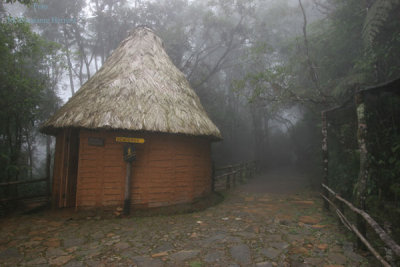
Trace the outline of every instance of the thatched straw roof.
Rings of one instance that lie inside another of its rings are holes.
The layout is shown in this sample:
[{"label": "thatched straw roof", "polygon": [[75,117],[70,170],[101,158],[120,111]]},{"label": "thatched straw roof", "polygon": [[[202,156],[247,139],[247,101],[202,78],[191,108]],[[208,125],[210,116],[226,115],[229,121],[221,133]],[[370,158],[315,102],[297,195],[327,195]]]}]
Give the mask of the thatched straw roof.
[{"label": "thatched straw roof", "polygon": [[41,127],[41,132],[55,134],[58,129],[70,127],[93,129],[113,129],[187,134],[191,135],[208,136],[215,139],[220,139],[221,135],[218,129],[209,118],[201,104],[199,98],[190,86],[183,73],[177,69],[163,48],[162,40],[151,30],[143,26],[134,30],[119,46],[110,56],[98,72],[82,86],[80,90]]}]

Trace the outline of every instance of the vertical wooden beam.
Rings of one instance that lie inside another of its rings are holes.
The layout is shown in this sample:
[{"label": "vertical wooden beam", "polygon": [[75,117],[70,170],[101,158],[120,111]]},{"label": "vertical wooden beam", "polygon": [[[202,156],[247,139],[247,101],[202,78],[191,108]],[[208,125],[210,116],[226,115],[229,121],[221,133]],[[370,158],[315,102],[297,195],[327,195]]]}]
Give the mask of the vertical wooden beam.
[{"label": "vertical wooden beam", "polygon": [[48,136],[46,138],[46,180],[47,178],[46,185],[46,192],[50,199],[51,193],[51,189],[50,185],[51,181],[51,170],[50,172],[51,164],[51,155],[50,150],[51,142],[51,138],[52,137]]},{"label": "vertical wooden beam", "polygon": [[[359,149],[360,153],[360,169],[357,183],[355,184],[356,204],[359,209],[363,210],[367,209],[365,203],[367,192],[367,182],[369,174],[369,170],[368,151],[366,142],[367,134],[366,108],[363,94],[360,92],[355,95],[355,102],[357,110],[357,118],[358,132],[357,136]],[[365,236],[366,232],[366,227],[365,222],[361,216],[357,214],[357,227],[362,235]],[[359,240],[358,244],[363,247],[361,240]]]},{"label": "vertical wooden beam", "polygon": [[215,164],[213,160],[212,162],[212,171],[211,184],[211,188],[212,192],[215,192]]},{"label": "vertical wooden beam", "polygon": [[[328,129],[327,116],[326,112],[323,111],[321,114],[322,130],[321,128],[322,136],[322,160],[323,176],[322,180],[324,184],[329,185],[328,178],[328,169],[329,161],[328,140]],[[329,204],[325,199],[324,202],[324,208],[329,211]],[[322,187],[322,191],[324,195],[328,197],[329,195],[324,187],[323,189]]]},{"label": "vertical wooden beam", "polygon": [[125,215],[129,215],[131,206],[131,201],[130,192],[131,182],[132,164],[131,162],[127,162],[126,165],[126,173],[125,186],[124,201],[123,214]]}]

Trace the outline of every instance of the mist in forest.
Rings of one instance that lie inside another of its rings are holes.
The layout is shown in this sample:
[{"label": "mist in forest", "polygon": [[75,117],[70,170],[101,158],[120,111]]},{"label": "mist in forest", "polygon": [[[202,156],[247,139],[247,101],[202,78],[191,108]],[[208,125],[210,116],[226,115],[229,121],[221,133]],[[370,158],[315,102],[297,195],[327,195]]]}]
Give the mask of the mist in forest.
[{"label": "mist in forest", "polygon": [[[0,137],[1,167],[1,178],[8,181],[16,177],[39,177],[44,175],[45,153],[54,153],[54,140],[39,133],[38,127],[67,101],[89,79],[98,71],[110,55],[131,30],[144,25],[152,29],[163,40],[165,49],[175,65],[184,73],[208,114],[221,131],[224,140],[214,143],[212,154],[216,166],[256,160],[261,168],[268,169],[290,166],[319,172],[320,155],[320,111],[339,105],[357,89],[396,78],[399,72],[399,5],[393,3],[376,13],[376,3],[393,1],[289,0],[174,0],[144,1],[108,0],[30,1],[0,1],[1,28],[0,44],[3,48],[0,77],[2,84]],[[10,67],[14,61],[15,71]]]}]

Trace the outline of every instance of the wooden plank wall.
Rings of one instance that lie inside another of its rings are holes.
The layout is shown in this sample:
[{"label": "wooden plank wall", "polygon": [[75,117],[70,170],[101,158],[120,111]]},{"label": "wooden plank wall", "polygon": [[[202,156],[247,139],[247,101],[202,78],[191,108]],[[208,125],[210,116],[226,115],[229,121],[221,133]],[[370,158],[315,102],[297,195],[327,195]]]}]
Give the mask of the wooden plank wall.
[{"label": "wooden plank wall", "polygon": [[[136,133],[138,134],[106,131],[101,132],[81,130],[80,139],[80,151],[77,192],[77,207],[105,207],[122,206],[125,180],[126,164],[123,160],[123,144],[115,142],[115,137],[121,136],[145,138],[146,142],[135,146],[137,151],[137,159],[132,164],[132,181],[131,185],[132,203],[133,208],[139,209],[143,208],[164,206],[190,202],[195,198],[211,192],[211,174],[210,141],[204,138],[164,134]],[[102,147],[88,145],[88,137],[95,137],[104,139],[104,146]]]},{"label": "wooden plank wall", "polygon": [[52,189],[52,207],[54,208],[58,208],[60,204],[60,185],[62,173],[63,158],[64,150],[64,133],[63,131],[59,133],[58,133],[56,137],[55,157],[54,162],[53,176]]}]

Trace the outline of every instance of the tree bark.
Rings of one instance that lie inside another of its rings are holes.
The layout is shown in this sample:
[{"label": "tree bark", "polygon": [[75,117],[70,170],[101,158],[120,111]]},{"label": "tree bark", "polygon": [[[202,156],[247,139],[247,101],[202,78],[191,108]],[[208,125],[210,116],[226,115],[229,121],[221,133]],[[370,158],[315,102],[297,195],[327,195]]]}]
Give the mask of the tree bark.
[{"label": "tree bark", "polygon": [[75,93],[74,85],[73,80],[72,65],[69,51],[69,47],[67,35],[68,33],[66,28],[64,25],[64,44],[66,51],[67,62],[68,68],[69,78],[70,82],[71,94],[74,95]]},{"label": "tree bark", "polygon": [[[369,170],[368,153],[366,141],[367,135],[367,129],[366,114],[365,105],[362,93],[357,93],[355,99],[357,110],[358,134],[357,133],[358,144],[360,152],[360,168],[358,180],[355,186],[356,204],[360,210],[365,210],[366,206],[365,202],[367,193],[367,182],[369,174]],[[361,234],[365,236],[366,231],[366,227],[364,222],[359,215],[357,218],[357,228],[360,230]]]},{"label": "tree bark", "polygon": [[[323,179],[322,179],[324,184],[329,184],[328,177],[329,156],[328,145],[328,137],[327,116],[326,112],[322,112],[321,114],[322,120],[322,161],[323,175]],[[329,203],[326,201],[324,201],[324,208],[329,211]],[[326,193],[326,191],[323,187],[323,193],[327,194]]]}]

